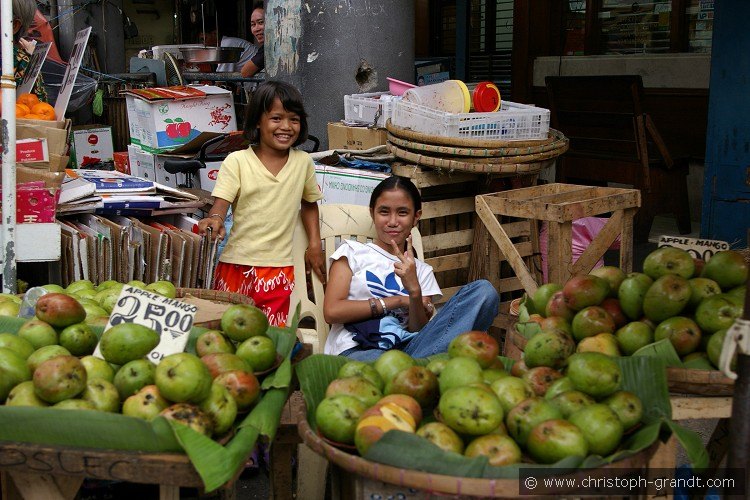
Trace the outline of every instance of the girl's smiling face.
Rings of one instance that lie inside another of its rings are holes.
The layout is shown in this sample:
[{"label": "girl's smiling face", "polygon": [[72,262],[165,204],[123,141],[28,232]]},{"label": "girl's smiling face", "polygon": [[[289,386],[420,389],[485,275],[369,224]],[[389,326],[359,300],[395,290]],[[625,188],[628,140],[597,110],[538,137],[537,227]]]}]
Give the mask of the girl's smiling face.
[{"label": "girl's smiling face", "polygon": [[371,213],[378,238],[373,242],[391,254],[393,250],[391,241],[395,242],[398,247],[403,250],[405,242],[421,216],[421,210],[415,211],[414,202],[405,190],[397,189],[383,191],[376,201]]},{"label": "girl's smiling face", "polygon": [[287,111],[283,106],[279,98],[275,98],[272,105],[262,116],[258,125],[260,138],[259,142],[261,146],[279,151],[288,151],[296,141],[299,136],[301,124],[300,118],[297,113]]}]

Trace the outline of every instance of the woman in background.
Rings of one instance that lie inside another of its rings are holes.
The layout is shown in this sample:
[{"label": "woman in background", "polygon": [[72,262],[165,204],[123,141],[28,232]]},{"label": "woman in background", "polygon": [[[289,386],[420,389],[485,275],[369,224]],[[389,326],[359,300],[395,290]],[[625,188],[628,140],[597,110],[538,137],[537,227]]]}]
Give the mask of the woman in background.
[{"label": "woman in background", "polygon": [[241,69],[241,73],[243,77],[248,78],[252,77],[265,68],[264,45],[265,13],[264,7],[262,2],[256,2],[251,13],[250,24],[251,32],[255,40],[255,44],[258,48],[257,52],[252,57]]},{"label": "woman in background", "polygon": [[[24,39],[23,36],[27,33],[33,22],[37,8],[35,0],[12,0],[13,19],[12,26],[13,26],[14,76],[17,87],[21,84],[30,63],[30,56],[33,52],[35,44]],[[44,88],[40,72],[32,88],[32,92],[43,102],[47,102],[47,95]]]}]

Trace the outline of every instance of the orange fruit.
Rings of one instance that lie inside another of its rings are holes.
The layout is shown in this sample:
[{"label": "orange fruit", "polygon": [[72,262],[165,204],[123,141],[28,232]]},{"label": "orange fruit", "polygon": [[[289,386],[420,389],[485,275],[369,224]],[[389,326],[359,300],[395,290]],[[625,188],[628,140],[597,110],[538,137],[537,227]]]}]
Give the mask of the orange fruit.
[{"label": "orange fruit", "polygon": [[17,98],[17,103],[23,104],[31,109],[35,105],[40,102],[36,94],[30,93],[26,93],[24,94],[20,94]]},{"label": "orange fruit", "polygon": [[28,114],[30,113],[30,108],[26,105],[25,104],[17,103],[16,106],[16,117],[24,117]]},{"label": "orange fruit", "polygon": [[23,119],[34,120],[44,120],[45,118],[40,115],[30,113],[22,117]]},{"label": "orange fruit", "polygon": [[52,121],[56,119],[55,111],[53,107],[49,104],[44,102],[40,102],[31,107],[31,113],[38,115],[40,115],[42,120],[48,120]]}]

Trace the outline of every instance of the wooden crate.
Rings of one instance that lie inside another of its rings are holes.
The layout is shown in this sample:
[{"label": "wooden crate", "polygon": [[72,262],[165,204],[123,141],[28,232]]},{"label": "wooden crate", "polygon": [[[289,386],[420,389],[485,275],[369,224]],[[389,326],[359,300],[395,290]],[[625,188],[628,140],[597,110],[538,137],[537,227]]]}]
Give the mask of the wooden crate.
[{"label": "wooden crate", "polygon": [[[500,217],[529,222],[533,236],[538,234],[538,224],[543,221],[548,224],[548,261],[550,281],[563,284],[573,275],[588,273],[620,234],[620,266],[625,273],[632,271],[633,218],[641,202],[639,190],[602,187],[592,187],[555,183],[476,196],[476,212],[500,250],[511,266],[526,293],[530,295],[536,291],[539,281],[512,239],[512,233]],[[611,213],[609,220],[576,262],[572,262],[572,224],[575,219]]]},{"label": "wooden crate", "polygon": [[410,179],[420,191],[423,200],[422,217],[419,223],[419,229],[422,236],[426,262],[432,266],[439,284],[443,290],[442,302],[446,301],[459,290],[462,285],[482,275],[472,271],[472,260],[478,257],[472,255],[477,244],[475,206],[474,197],[478,194],[512,187],[534,185],[538,175],[520,176],[516,178],[498,177],[485,174],[475,174],[459,172],[443,173],[409,164],[397,163],[393,165],[393,173]]}]

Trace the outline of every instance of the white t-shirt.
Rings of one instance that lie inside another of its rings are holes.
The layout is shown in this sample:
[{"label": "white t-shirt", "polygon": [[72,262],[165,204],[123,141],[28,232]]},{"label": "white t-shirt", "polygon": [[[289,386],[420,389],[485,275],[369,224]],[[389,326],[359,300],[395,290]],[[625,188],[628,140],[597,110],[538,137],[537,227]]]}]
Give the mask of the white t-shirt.
[{"label": "white t-shirt", "polygon": [[[398,258],[382,249],[373,243],[363,244],[353,240],[344,240],[339,247],[330,258],[332,262],[345,257],[353,274],[347,300],[365,300],[371,298],[382,298],[398,295],[408,296],[408,292],[403,287],[401,280],[394,272],[394,264],[398,262]],[[353,339],[353,333],[345,329],[343,324],[333,324],[329,333],[324,350],[325,354],[338,354],[358,345]],[[437,283],[430,265],[416,259],[417,275],[422,291],[423,296],[430,297],[434,300],[442,296],[441,291]],[[402,326],[406,327],[408,323],[408,309],[398,309],[388,312],[400,320]]]}]

